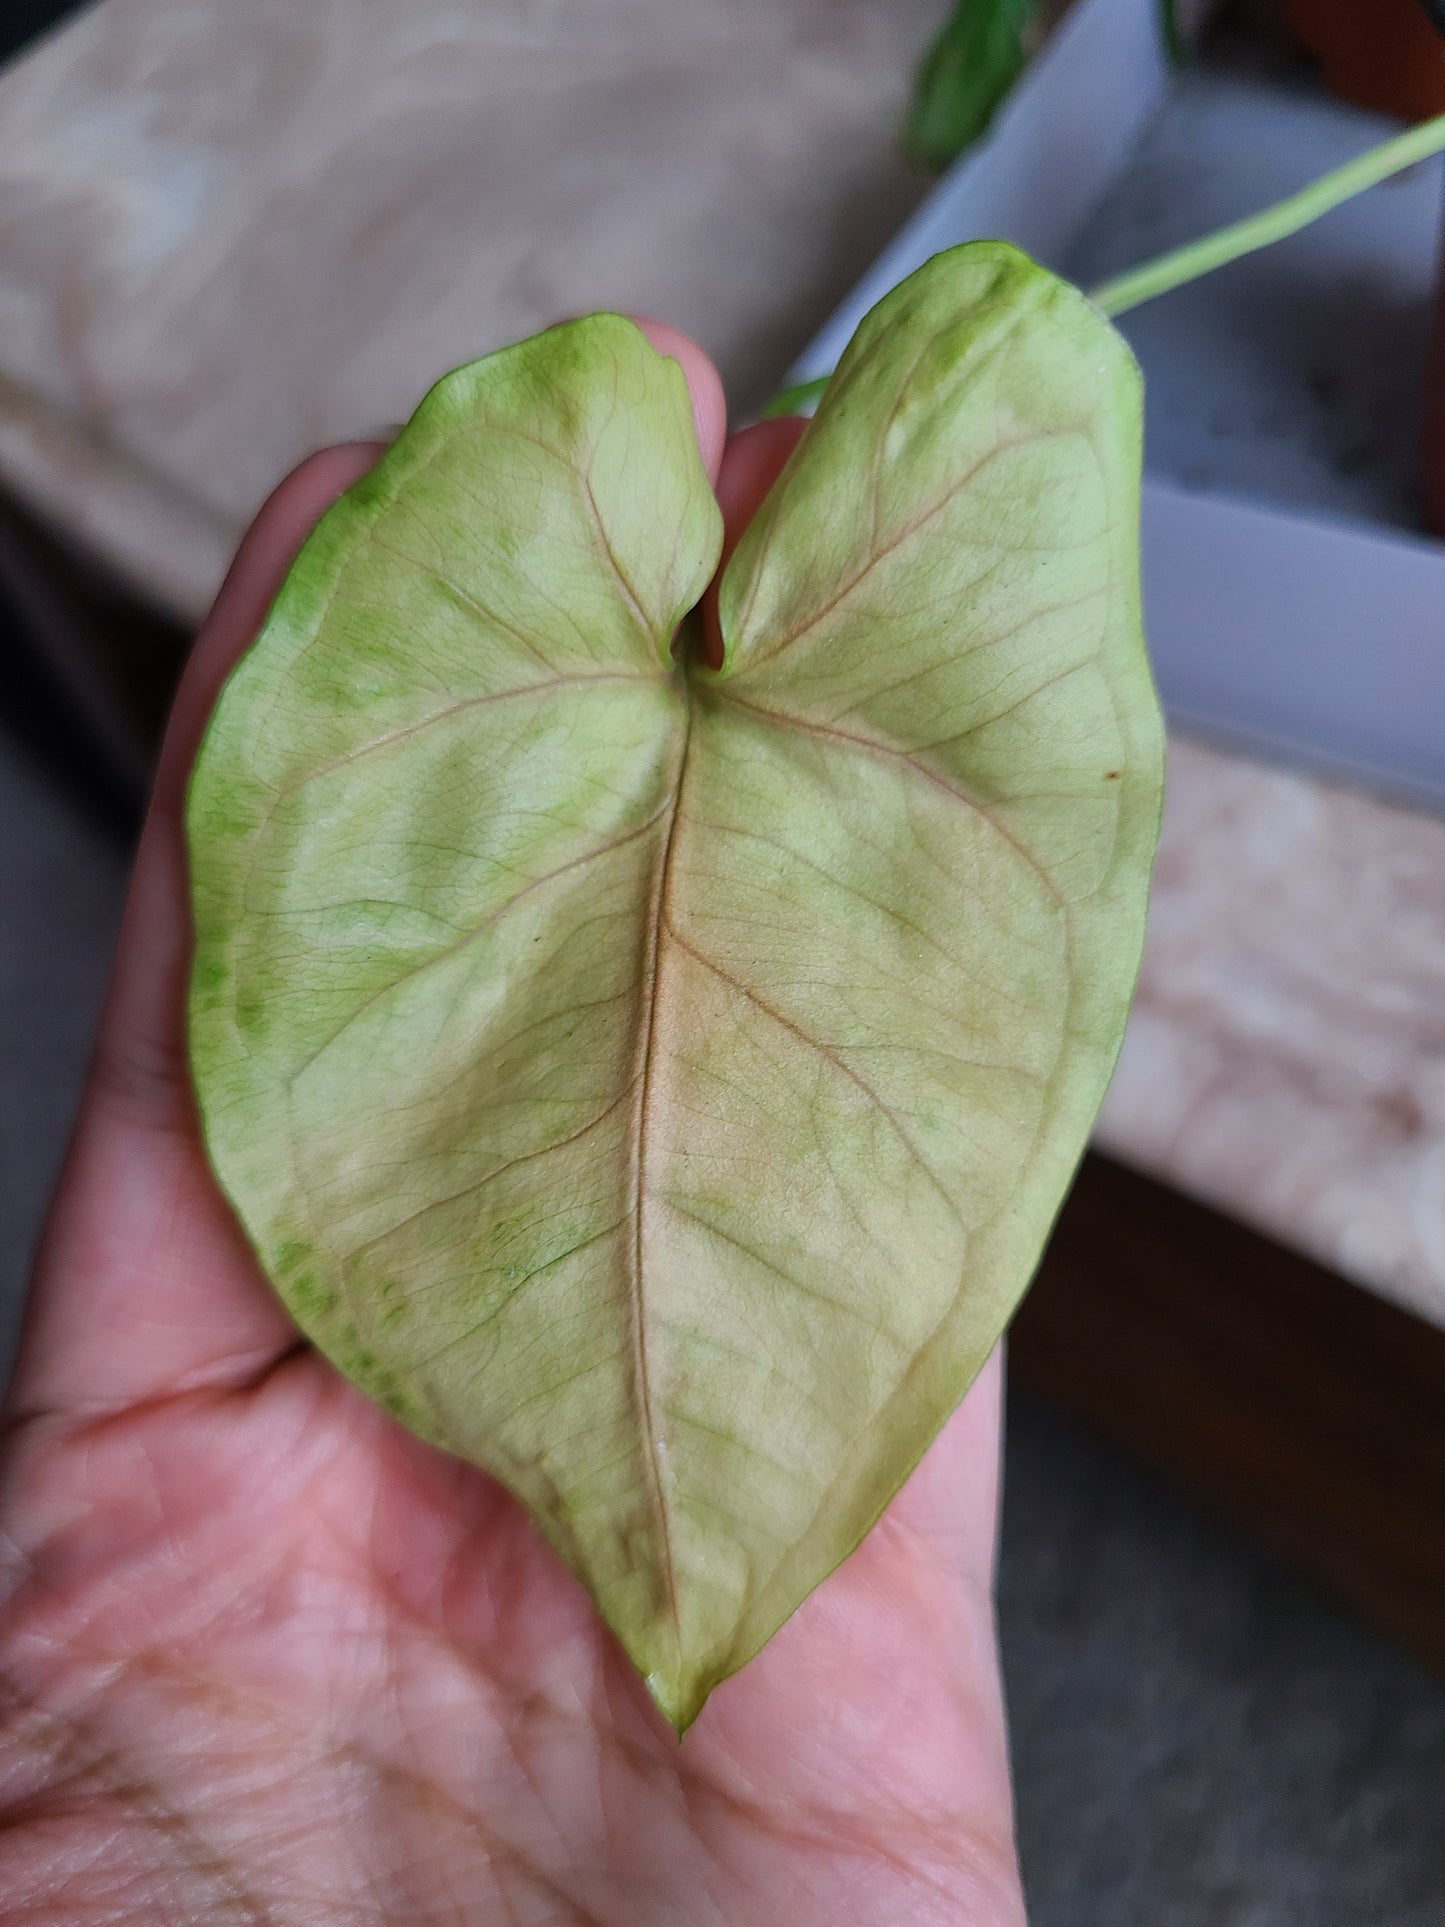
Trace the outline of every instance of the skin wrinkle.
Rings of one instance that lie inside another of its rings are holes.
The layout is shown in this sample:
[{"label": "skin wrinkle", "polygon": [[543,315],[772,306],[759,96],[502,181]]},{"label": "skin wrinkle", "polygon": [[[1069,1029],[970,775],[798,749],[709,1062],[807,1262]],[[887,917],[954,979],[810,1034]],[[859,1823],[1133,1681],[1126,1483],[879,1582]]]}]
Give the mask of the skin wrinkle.
[{"label": "skin wrinkle", "polygon": [[[352,1763],[373,1776],[389,1793],[404,1792],[428,1813],[445,1815],[477,1838],[489,1856],[503,1856],[527,1872],[541,1890],[570,1906],[576,1903],[532,1869],[523,1854],[483,1826],[478,1815],[443,1793],[435,1783],[386,1761],[378,1761],[353,1744],[324,1749],[311,1760],[311,1770]],[[154,1655],[143,1671],[189,1701],[210,1707],[219,1695],[209,1686],[188,1681],[172,1662]],[[266,1709],[259,1700],[232,1693],[227,1698],[230,1711],[248,1720],[262,1719],[288,1747],[296,1747],[304,1738],[300,1730],[282,1726],[274,1709]],[[242,1919],[262,1927],[273,1918],[255,1902],[256,1911],[243,1914]],[[192,1823],[177,1815],[177,1825],[185,1833],[192,1831]],[[218,1877],[224,1876],[227,1863],[218,1859],[215,1864]],[[84,1765],[75,1769],[76,1778],[94,1770]],[[209,1863],[195,1862],[196,1871],[209,1872]],[[123,1782],[117,1797],[124,1799],[127,1783]],[[393,1679],[399,1676],[401,1668],[392,1668]],[[368,1876],[368,1885],[374,1888],[374,1879]]]},{"label": "skin wrinkle", "polygon": [[98,1442],[107,1430],[142,1424],[150,1417],[188,1401],[213,1400],[218,1397],[246,1398],[260,1393],[295,1361],[312,1354],[314,1347],[299,1333],[278,1352],[274,1346],[259,1347],[229,1356],[221,1355],[196,1372],[185,1375],[161,1393],[141,1400],[73,1402],[64,1407],[38,1406],[7,1410],[2,1433],[7,1445],[17,1445],[26,1432],[45,1427],[62,1427],[67,1444],[82,1441]]},{"label": "skin wrinkle", "polygon": [[[0,1700],[9,1710],[6,1733],[18,1738],[12,1723],[16,1715],[30,1720],[32,1744],[62,1775],[61,1785],[93,1783],[102,1796],[114,1802],[122,1815],[132,1815],[184,1871],[221,1889],[215,1899],[225,1911],[218,1916],[208,1908],[208,1919],[237,1921],[244,1927],[270,1927],[273,1915],[235,1879],[235,1869],[207,1842],[195,1822],[165,1801],[155,1786],[128,1773],[117,1751],[97,1747],[75,1721],[62,1722],[47,1714],[24,1694],[11,1673],[0,1674]],[[44,1794],[35,1794],[31,1801],[43,1800]]]},{"label": "skin wrinkle", "polygon": [[[442,1791],[435,1783],[388,1763],[378,1763],[354,1749],[366,1769],[374,1774],[385,1792],[402,1792],[431,1818],[440,1815],[476,1839],[489,1860],[499,1859],[529,1880],[547,1898],[572,1910],[569,1917],[585,1927],[602,1927],[599,1918],[583,1910],[579,1902],[560,1885],[544,1876],[531,1858],[484,1825],[479,1815]],[[497,1731],[539,1807],[546,1810],[533,1775],[527,1768],[520,1741],[505,1723],[497,1723]],[[458,1917],[465,1927],[473,1916],[459,1912]],[[561,1833],[551,1815],[546,1815],[555,1832]]]},{"label": "skin wrinkle", "polygon": [[[839,1817],[816,1805],[799,1799],[789,1804],[783,1816],[755,1791],[752,1798],[695,1774],[686,1748],[675,1752],[664,1759],[625,1740],[622,1721],[609,1722],[610,1744],[619,1748],[633,1770],[650,1779],[661,1778],[670,1783],[675,1780],[687,1798],[700,1798],[728,1815],[781,1839],[797,1840],[811,1827],[826,1835],[826,1823]],[[533,1719],[540,1716],[552,1723],[589,1730],[587,1722],[544,1693],[529,1693],[526,1702]],[[398,1602],[429,1639],[440,1637],[429,1621],[417,1620],[409,1603],[398,1597]],[[950,1839],[946,1830],[929,1828],[925,1835],[944,1848]],[[461,1655],[461,1650],[442,1640],[443,1650]],[[523,1693],[520,1687],[506,1689],[515,1696]]]},{"label": "skin wrinkle", "polygon": [[161,1141],[182,1141],[190,1124],[194,1103],[184,1084],[183,1046],[167,1038],[147,1039],[119,1053],[102,1029],[96,1040],[88,1072],[89,1085],[101,1107],[109,1107]]}]

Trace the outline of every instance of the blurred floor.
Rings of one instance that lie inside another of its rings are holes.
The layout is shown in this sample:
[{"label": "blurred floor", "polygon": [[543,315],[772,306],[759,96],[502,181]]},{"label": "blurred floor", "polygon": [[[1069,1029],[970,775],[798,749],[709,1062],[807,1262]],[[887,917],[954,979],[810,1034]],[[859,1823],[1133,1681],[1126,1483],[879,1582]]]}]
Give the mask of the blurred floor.
[{"label": "blurred floor", "polygon": [[1014,1747],[1021,1850],[1033,1927],[1438,1927],[1445,1918],[1445,1686],[1351,1621],[1318,1591],[1175,1492],[1038,1403],[1014,1395],[1009,1420],[1000,1614]]},{"label": "blurred floor", "polygon": [[[1022,1853],[1035,1927],[1435,1927],[1445,1920],[1445,1688],[1351,1623],[1319,1595],[1179,1496],[1035,1402],[1015,1397],[1010,1417],[1001,1614],[1013,1727]],[[7,1357],[27,1254],[63,1144],[87,1051],[124,883],[124,839],[70,801],[55,774],[0,728],[0,1321],[0,1342]]]}]

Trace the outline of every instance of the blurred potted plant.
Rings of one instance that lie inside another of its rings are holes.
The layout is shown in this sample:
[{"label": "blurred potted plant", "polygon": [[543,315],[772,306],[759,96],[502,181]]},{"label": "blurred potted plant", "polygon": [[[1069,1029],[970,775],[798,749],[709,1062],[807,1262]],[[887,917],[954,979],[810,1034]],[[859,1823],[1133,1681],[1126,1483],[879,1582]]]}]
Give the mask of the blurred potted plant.
[{"label": "blurred potted plant", "polygon": [[[954,10],[921,62],[904,132],[904,146],[911,160],[935,172],[943,169],[985,133],[994,116],[1047,33],[1071,4],[1071,0],[955,0]],[[1215,0],[1157,0],[1166,40],[1176,53],[1200,24]]]},{"label": "blurred potted plant", "polygon": [[958,0],[955,10],[923,58],[904,132],[905,149],[915,162],[934,171],[945,167],[983,133],[1028,61],[1036,37],[1039,8],[1035,0]]},{"label": "blurred potted plant", "polygon": [[1445,0],[1338,0],[1287,0],[1287,20],[1296,37],[1320,60],[1325,83],[1343,99],[1409,120],[1429,118],[1445,110]]}]

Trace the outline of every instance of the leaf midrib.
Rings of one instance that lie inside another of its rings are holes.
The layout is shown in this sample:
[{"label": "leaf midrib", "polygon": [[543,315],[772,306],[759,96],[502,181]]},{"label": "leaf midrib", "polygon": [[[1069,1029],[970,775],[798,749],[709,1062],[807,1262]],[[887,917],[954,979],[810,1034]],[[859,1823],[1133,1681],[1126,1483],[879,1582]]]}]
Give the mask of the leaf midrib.
[{"label": "leaf midrib", "polygon": [[642,967],[636,1119],[632,1137],[630,1270],[636,1390],[650,1484],[657,1517],[669,1619],[679,1677],[682,1669],[681,1633],[671,1521],[662,1482],[649,1372],[644,1287],[644,1209],[647,1193],[647,1143],[665,934],[669,927],[669,899],[673,858],[682,811],[681,803],[693,733],[693,706],[690,680],[685,670],[678,677],[683,705],[683,735],[673,786],[671,808],[661,846],[647,932],[647,954]]}]

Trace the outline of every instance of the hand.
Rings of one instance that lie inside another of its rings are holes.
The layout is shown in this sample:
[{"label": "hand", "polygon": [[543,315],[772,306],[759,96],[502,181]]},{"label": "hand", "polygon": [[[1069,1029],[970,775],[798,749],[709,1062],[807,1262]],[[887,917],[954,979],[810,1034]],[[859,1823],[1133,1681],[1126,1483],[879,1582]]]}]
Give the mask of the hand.
[{"label": "hand", "polygon": [[[188,1083],[182,1029],[189,926],[181,819],[184,787],[202,726],[226,672],[254,635],[297,547],[320,512],[377,458],[377,446],[358,443],[313,456],[270,499],[244,543],[183,678],[138,858],[95,1062],[42,1247],[8,1423],[1,1500],[0,1912],[11,1927],[73,1923],[605,1923],[607,1927],[945,1927],[1022,1923],[992,1608],[1000,1398],[996,1358],[871,1536],[742,1673],[719,1689],[681,1746],[575,1583],[508,1495],[484,1475],[414,1441],[302,1341],[263,1279],[204,1162]],[[797,424],[767,423],[728,442],[718,376],[691,342],[646,323],[690,375],[700,441],[733,532],[743,524],[793,444]]]}]

